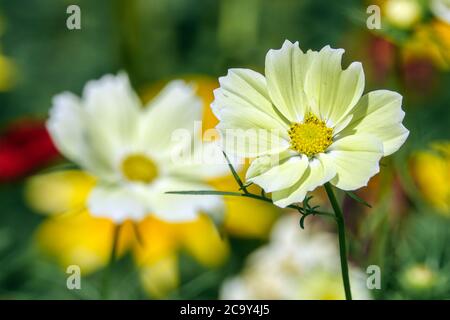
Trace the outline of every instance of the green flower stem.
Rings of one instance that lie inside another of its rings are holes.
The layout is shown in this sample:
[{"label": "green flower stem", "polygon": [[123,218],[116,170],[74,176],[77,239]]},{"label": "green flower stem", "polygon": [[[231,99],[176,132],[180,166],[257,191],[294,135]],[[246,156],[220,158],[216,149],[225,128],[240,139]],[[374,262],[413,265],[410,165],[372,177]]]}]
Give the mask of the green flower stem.
[{"label": "green flower stem", "polygon": [[121,225],[115,225],[113,230],[113,234],[112,245],[111,251],[108,264],[105,271],[103,281],[101,292],[101,298],[104,299],[108,299],[109,297],[109,293],[110,281],[113,269],[113,268],[117,255],[119,233],[120,231]]},{"label": "green flower stem", "polygon": [[[226,191],[204,190],[200,190],[198,191],[168,191],[164,193],[168,194],[191,195],[209,195],[226,196],[230,196],[250,198],[254,199],[259,200],[273,204],[273,201],[269,198],[265,197],[264,195],[260,195],[249,193],[232,192]],[[314,210],[314,215],[320,215],[329,217],[335,219],[335,215],[327,212],[320,211]],[[304,214],[308,213],[301,207],[294,205],[290,205],[286,207],[297,210],[301,213]]]},{"label": "green flower stem", "polygon": [[326,183],[324,186],[329,199],[335,213],[338,228],[339,242],[340,256],[342,276],[344,287],[345,292],[346,300],[352,300],[351,289],[350,285],[349,276],[347,257],[346,249],[345,228],[344,218],[340,206],[337,201],[331,186],[330,183]]}]

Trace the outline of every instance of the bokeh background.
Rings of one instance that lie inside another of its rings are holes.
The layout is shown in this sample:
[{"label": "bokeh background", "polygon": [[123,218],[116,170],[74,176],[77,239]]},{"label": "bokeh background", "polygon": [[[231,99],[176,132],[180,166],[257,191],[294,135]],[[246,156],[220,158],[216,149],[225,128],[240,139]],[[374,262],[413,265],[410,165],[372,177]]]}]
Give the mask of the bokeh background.
[{"label": "bokeh background", "polygon": [[[111,243],[111,223],[82,216],[49,217],[48,212],[61,211],[65,201],[82,196],[86,186],[79,182],[75,196],[65,189],[66,184],[77,185],[69,173],[41,176],[72,167],[56,151],[45,129],[44,123],[54,95],[66,89],[79,94],[88,80],[125,69],[143,100],[149,100],[169,79],[180,78],[195,83],[205,104],[205,122],[213,128],[215,120],[208,108],[217,79],[233,67],[246,67],[263,72],[265,54],[271,48],[279,48],[285,39],[299,41],[301,49],[319,49],[326,45],[345,48],[344,64],[362,60],[366,75],[366,91],[384,88],[400,92],[404,96],[405,123],[411,133],[407,142],[397,154],[382,160],[382,171],[358,194],[373,206],[369,209],[341,193],[348,228],[350,253],[356,290],[362,298],[385,299],[450,299],[450,20],[449,1],[408,0],[338,1],[314,0],[79,0],[40,0],[14,1],[0,0],[0,299],[86,299],[107,298],[130,299],[164,298],[181,299],[248,298],[299,299],[334,299],[343,297],[336,253],[337,247],[334,225],[320,219],[308,218],[305,231],[299,231],[298,216],[250,201],[242,202],[230,201],[222,238],[203,220],[177,225],[151,220],[141,230],[149,240],[150,258],[142,262],[123,248],[119,261],[107,267]],[[82,290],[67,290],[66,266],[79,263],[83,271]],[[381,271],[381,289],[369,290],[365,287],[366,267],[377,264]],[[66,7],[76,3],[81,9],[81,30],[68,30]],[[381,30],[369,30],[366,25],[368,5],[381,7]],[[323,192],[314,192],[314,202],[327,208]],[[214,182],[221,189],[237,189],[230,180]],[[106,230],[105,237],[97,240],[100,230]]]}]

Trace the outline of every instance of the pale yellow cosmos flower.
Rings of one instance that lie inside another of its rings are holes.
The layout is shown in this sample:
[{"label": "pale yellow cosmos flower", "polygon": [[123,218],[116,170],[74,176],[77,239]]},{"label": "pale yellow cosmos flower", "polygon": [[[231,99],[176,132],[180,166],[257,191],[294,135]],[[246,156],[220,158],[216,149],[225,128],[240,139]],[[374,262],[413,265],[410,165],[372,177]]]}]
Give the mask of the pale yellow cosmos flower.
[{"label": "pale yellow cosmos flower", "polygon": [[345,50],[326,47],[319,51],[302,52],[297,43],[285,42],[280,50],[269,50],[266,57],[265,75],[246,69],[230,69],[227,76],[220,78],[220,88],[216,90],[212,108],[220,122],[217,127],[221,133],[225,150],[241,157],[255,157],[246,174],[247,181],[255,183],[271,194],[273,202],[281,208],[302,201],[307,193],[328,182],[342,190],[355,190],[366,185],[371,177],[378,173],[380,159],[397,151],[405,141],[409,133],[402,123],[405,114],[401,108],[402,96],[396,92],[385,90],[373,91],[363,95],[365,80],[361,63],[355,62],[343,71],[340,61]]}]

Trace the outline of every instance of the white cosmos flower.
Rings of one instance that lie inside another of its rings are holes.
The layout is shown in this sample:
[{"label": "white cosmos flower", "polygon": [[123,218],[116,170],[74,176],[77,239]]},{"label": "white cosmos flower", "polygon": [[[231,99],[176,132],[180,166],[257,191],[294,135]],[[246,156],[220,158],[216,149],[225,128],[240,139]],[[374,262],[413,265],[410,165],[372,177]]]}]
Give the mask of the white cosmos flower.
[{"label": "white cosmos flower", "polygon": [[[308,300],[337,299],[344,299],[345,297],[339,265],[339,258],[338,247],[333,234],[325,232],[312,225],[313,229],[301,230],[298,226],[298,217],[286,215],[279,219],[274,227],[268,244],[259,248],[248,257],[243,269],[239,274],[224,281],[220,291],[220,298],[225,299],[239,300],[258,299],[304,299]],[[354,299],[370,299],[370,293],[366,286],[366,275],[356,266],[350,265],[350,278]]]},{"label": "white cosmos flower", "polygon": [[[193,151],[211,156],[217,148],[213,143],[200,144],[200,132],[195,132],[194,122],[201,120],[202,104],[192,88],[181,81],[172,81],[151,101],[144,108],[130,85],[127,74],[107,75],[98,80],[87,82],[81,98],[67,92],[55,96],[47,125],[52,138],[61,153],[97,178],[97,183],[88,199],[88,208],[92,215],[108,217],[119,223],[127,219],[139,220],[151,213],[163,219],[171,221],[193,220],[199,212],[216,213],[222,208],[222,200],[218,197],[179,196],[164,194],[168,190],[206,190],[212,189],[201,180],[226,174],[228,169],[224,161],[208,162],[213,164],[203,165],[201,155],[194,154],[192,158],[181,158],[186,161],[173,161],[174,154],[191,151],[191,144],[202,146]],[[190,139],[174,141],[172,133],[183,129]]]},{"label": "white cosmos flower", "polygon": [[306,193],[328,182],[343,190],[354,190],[366,185],[369,179],[378,172],[380,158],[394,153],[405,141],[409,132],[402,124],[404,113],[401,108],[402,96],[395,92],[384,90],[373,91],[363,96],[365,80],[361,63],[355,62],[343,71],[341,61],[344,50],[325,47],[319,52],[314,51],[302,52],[297,43],[285,42],[280,50],[270,50],[266,56],[265,75],[246,69],[231,69],[225,77],[220,78],[220,88],[215,91],[215,100],[212,105],[213,111],[220,121],[217,127],[221,133],[226,151],[245,157],[255,157],[246,174],[247,181],[258,184],[267,192],[271,192],[274,203],[281,207],[304,200]]}]

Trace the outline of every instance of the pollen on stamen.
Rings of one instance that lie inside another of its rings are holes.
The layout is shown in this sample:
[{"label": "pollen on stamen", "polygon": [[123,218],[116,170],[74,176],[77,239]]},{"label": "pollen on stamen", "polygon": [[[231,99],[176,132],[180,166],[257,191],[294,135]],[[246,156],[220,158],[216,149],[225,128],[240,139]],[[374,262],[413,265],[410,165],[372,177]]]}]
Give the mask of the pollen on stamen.
[{"label": "pollen on stamen", "polygon": [[124,176],[127,180],[136,182],[149,183],[153,181],[157,177],[158,173],[158,169],[154,161],[149,158],[145,155],[141,154],[131,154],[126,157],[122,162],[121,167],[122,172]]},{"label": "pollen on stamen", "polygon": [[332,144],[332,136],[333,130],[327,127],[324,121],[321,120],[309,112],[305,117],[303,123],[293,123],[289,129],[288,132],[290,139],[290,145],[291,149],[310,157],[316,154],[324,152]]}]

